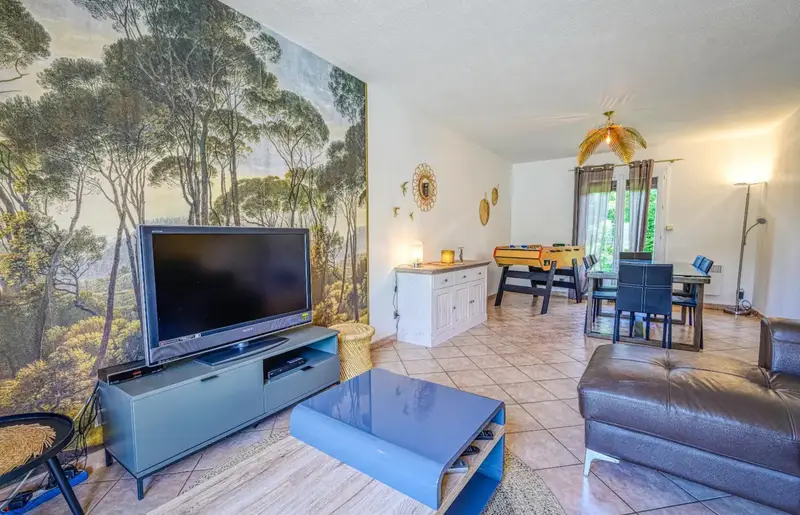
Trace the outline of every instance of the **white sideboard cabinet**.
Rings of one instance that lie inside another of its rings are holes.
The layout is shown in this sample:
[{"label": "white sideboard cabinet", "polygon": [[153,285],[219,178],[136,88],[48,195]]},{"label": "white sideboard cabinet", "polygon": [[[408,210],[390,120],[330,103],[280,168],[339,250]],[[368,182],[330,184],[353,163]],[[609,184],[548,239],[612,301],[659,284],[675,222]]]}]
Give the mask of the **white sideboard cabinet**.
[{"label": "white sideboard cabinet", "polygon": [[397,295],[399,320],[397,338],[401,341],[431,347],[447,340],[487,320],[486,310],[488,261],[466,261],[448,265],[429,263],[423,264],[418,267],[402,266],[396,268],[397,280]]}]

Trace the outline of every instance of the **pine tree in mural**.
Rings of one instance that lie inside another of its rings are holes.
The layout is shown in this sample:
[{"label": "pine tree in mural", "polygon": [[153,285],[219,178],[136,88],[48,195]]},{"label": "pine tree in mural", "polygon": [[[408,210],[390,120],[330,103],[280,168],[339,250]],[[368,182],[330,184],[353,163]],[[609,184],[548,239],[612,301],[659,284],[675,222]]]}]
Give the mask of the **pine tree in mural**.
[{"label": "pine tree in mural", "polygon": [[[10,85],[27,75],[26,69],[37,60],[47,58],[50,54],[49,48],[50,42],[50,37],[46,30],[32,16],[19,0],[0,0],[0,68],[9,72],[0,78],[0,85]],[[11,90],[0,88],[0,94],[12,92]]]},{"label": "pine tree in mural", "polygon": [[[74,414],[86,397],[98,368],[141,356],[141,316],[136,228],[141,223],[278,227],[309,227],[312,235],[312,293],[315,323],[324,325],[367,318],[365,201],[366,189],[365,84],[215,0],[76,0],[64,6],[63,0],[42,0],[29,5],[18,0],[0,0],[0,414],[51,409]],[[42,14],[57,7],[65,15],[58,25]]]}]

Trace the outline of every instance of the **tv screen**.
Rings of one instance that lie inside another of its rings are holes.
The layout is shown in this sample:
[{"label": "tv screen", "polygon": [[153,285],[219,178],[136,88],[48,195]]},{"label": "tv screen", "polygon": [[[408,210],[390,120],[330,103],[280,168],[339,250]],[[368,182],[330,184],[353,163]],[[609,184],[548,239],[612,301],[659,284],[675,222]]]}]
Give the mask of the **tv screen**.
[{"label": "tv screen", "polygon": [[275,229],[141,226],[143,289],[145,294],[146,354],[150,364],[187,356],[310,321],[309,237],[306,229]]}]

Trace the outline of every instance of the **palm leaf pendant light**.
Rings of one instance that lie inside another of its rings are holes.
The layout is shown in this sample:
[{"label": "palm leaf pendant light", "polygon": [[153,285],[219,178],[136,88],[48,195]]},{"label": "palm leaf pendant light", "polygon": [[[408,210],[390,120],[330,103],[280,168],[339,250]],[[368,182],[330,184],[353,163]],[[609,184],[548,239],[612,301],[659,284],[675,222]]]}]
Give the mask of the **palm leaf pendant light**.
[{"label": "palm leaf pendant light", "polygon": [[625,127],[613,122],[614,110],[603,113],[607,118],[606,122],[598,128],[589,130],[579,147],[578,158],[578,166],[583,165],[586,161],[595,151],[601,142],[605,142],[619,159],[627,164],[633,159],[635,151],[637,145],[646,149],[647,143],[638,131],[631,127]]}]

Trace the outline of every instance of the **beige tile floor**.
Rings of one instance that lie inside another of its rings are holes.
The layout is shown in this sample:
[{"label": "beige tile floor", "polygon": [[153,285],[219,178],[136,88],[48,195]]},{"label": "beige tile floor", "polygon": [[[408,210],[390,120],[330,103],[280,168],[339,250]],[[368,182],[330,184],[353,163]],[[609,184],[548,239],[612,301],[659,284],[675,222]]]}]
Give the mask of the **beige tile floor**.
[{"label": "beige tile floor", "polygon": [[[594,463],[589,478],[582,477],[584,452],[583,427],[577,404],[576,383],[596,347],[610,342],[583,337],[585,304],[577,305],[560,296],[553,299],[548,315],[539,315],[539,305],[531,306],[530,297],[508,293],[501,308],[489,307],[488,322],[431,350],[402,342],[383,342],[372,354],[376,366],[507,402],[507,445],[542,477],[568,514],[612,514],[643,513],[663,515],[774,515],[782,512],[637,465]],[[192,481],[230,456],[277,431],[285,431],[288,426],[288,410],[250,429],[235,435],[172,466],[145,482],[146,494],[144,500],[136,502],[134,480],[116,464],[105,469],[101,452],[92,454],[89,461],[93,469],[90,480],[76,488],[77,495],[90,515],[145,513],[182,492]],[[711,310],[705,312],[705,352],[756,362],[759,328],[757,319],[736,319]],[[35,515],[69,513],[60,497],[31,513]],[[689,328],[674,327],[675,341],[689,341]],[[610,320],[601,318],[596,325],[610,331]],[[660,338],[659,328],[654,329],[652,338]]]}]

